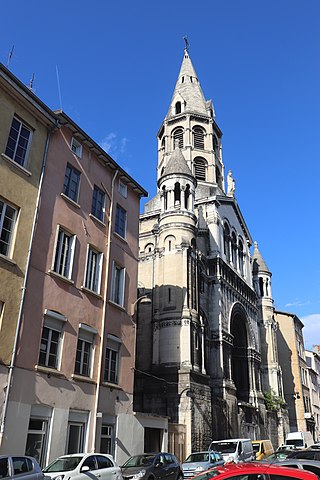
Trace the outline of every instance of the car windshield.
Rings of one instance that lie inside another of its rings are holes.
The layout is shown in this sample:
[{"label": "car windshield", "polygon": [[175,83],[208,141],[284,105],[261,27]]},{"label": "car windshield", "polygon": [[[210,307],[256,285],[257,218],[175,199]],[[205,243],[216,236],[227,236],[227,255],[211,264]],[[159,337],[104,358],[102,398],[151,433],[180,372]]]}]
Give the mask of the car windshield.
[{"label": "car windshield", "polygon": [[303,447],[304,445],[303,440],[301,439],[291,439],[287,441],[287,444],[297,446]]},{"label": "car windshield", "polygon": [[155,455],[137,455],[131,457],[127,460],[123,466],[123,468],[132,467],[144,466],[152,464],[155,458]]},{"label": "car windshield", "polygon": [[209,453],[207,452],[200,452],[198,453],[193,453],[188,456],[184,463],[197,462],[208,462],[209,460]]},{"label": "car windshield", "polygon": [[214,444],[214,449],[220,453],[232,453],[236,452],[237,446],[237,442],[218,442]]},{"label": "car windshield", "polygon": [[78,456],[74,456],[72,457],[61,457],[57,459],[47,466],[43,471],[46,472],[57,472],[70,471],[75,469],[83,458],[82,456],[76,457]]},{"label": "car windshield", "polygon": [[292,453],[292,450],[282,450],[277,452],[276,452],[266,456],[264,459],[264,461],[271,461],[277,459],[283,460],[283,459],[287,458],[290,453]]}]

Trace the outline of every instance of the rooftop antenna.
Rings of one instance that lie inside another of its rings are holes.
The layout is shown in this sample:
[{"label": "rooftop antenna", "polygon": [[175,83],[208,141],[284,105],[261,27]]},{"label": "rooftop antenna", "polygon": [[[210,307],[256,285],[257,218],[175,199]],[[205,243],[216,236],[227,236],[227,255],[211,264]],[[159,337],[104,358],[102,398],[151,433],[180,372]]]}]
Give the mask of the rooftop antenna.
[{"label": "rooftop antenna", "polygon": [[33,85],[35,78],[35,74],[33,73],[29,83],[29,89],[32,90],[33,90]]},{"label": "rooftop antenna", "polygon": [[185,49],[189,54],[189,49],[190,45],[188,39],[189,38],[185,35],[184,37],[183,35],[183,39],[185,42]]},{"label": "rooftop antenna", "polygon": [[60,110],[62,110],[62,103],[61,94],[60,85],[59,76],[58,67],[56,64],[56,70],[57,82],[59,98],[60,106]]},{"label": "rooftop antenna", "polygon": [[6,67],[9,68],[10,61],[13,54],[14,49],[14,45],[13,45],[10,51],[8,56],[7,61]]}]

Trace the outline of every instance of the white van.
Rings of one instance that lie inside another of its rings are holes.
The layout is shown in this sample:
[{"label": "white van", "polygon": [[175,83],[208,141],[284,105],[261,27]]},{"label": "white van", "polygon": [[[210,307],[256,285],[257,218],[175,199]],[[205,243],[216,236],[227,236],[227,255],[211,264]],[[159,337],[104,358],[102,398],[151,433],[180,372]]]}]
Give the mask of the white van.
[{"label": "white van", "polygon": [[209,450],[219,452],[222,456],[226,463],[231,462],[237,463],[242,462],[249,462],[255,460],[255,455],[252,444],[251,439],[238,438],[240,439],[229,439],[217,441],[212,441],[210,445]]},{"label": "white van", "polygon": [[306,448],[311,446],[314,442],[311,432],[307,431],[308,432],[298,431],[296,432],[292,432],[287,434],[285,442],[285,445],[293,445],[298,449]]}]

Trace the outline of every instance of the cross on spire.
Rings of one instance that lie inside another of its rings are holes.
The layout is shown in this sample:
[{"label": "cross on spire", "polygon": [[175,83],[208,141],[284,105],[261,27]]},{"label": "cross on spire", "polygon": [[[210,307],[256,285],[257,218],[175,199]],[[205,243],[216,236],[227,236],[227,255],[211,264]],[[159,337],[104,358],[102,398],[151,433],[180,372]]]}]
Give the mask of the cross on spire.
[{"label": "cross on spire", "polygon": [[183,35],[183,39],[185,42],[185,49],[188,53],[189,51],[189,49],[190,45],[188,39],[189,38],[185,35],[184,37]]}]

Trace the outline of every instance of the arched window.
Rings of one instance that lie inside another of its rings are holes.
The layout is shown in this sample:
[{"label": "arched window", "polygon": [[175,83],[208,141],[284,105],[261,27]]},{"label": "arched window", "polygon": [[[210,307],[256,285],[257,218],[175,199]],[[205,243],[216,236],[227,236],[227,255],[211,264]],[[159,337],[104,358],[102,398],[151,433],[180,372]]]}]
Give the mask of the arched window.
[{"label": "arched window", "polygon": [[177,103],[176,101],[175,108],[175,114],[177,114],[181,113],[181,103],[179,100]]},{"label": "arched window", "polygon": [[218,167],[218,166],[215,167],[216,177],[216,182],[219,187],[222,188],[222,178],[220,170]]},{"label": "arched window", "polygon": [[206,181],[206,168],[207,164],[206,160],[200,157],[196,157],[194,161],[194,171],[195,177],[199,180]]},{"label": "arched window", "polygon": [[204,130],[200,127],[196,126],[193,130],[193,140],[194,148],[203,149],[204,149],[204,134],[205,134]]},{"label": "arched window", "polygon": [[224,229],[224,253],[227,261],[230,261],[230,245],[229,247],[230,239],[230,230],[228,224],[225,224]]},{"label": "arched window", "polygon": [[163,186],[162,191],[164,206],[164,210],[167,210],[168,206],[168,200],[167,202],[168,198],[167,191],[165,186]]},{"label": "arched window", "polygon": [[187,184],[185,190],[185,209],[189,210],[189,204],[190,190],[190,186],[191,185]]},{"label": "arched window", "polygon": [[170,235],[166,237],[164,241],[164,247],[166,252],[170,252],[174,250],[176,241],[176,238],[172,235]]},{"label": "arched window", "polygon": [[235,268],[237,267],[237,242],[235,233],[233,231],[231,238],[231,247],[232,259],[232,263]]},{"label": "arched window", "polygon": [[180,184],[181,183],[177,182],[174,187],[174,204],[175,208],[180,208],[181,204],[181,193]]},{"label": "arched window", "polygon": [[212,138],[213,144],[213,149],[216,153],[218,150],[218,141],[216,136],[214,134]]},{"label": "arched window", "polygon": [[161,147],[164,148],[165,148],[165,137],[163,137],[161,143]]},{"label": "arched window", "polygon": [[144,251],[147,253],[153,252],[154,248],[154,244],[152,243],[150,243],[146,245]]},{"label": "arched window", "polygon": [[183,148],[184,144],[183,137],[183,128],[179,127],[180,128],[176,128],[173,132],[173,146],[175,149],[176,141],[177,140],[178,140],[178,144],[179,148]]},{"label": "arched window", "polygon": [[239,240],[238,254],[239,262],[239,269],[242,276],[244,273],[244,257],[243,248],[243,244],[241,240]]}]

